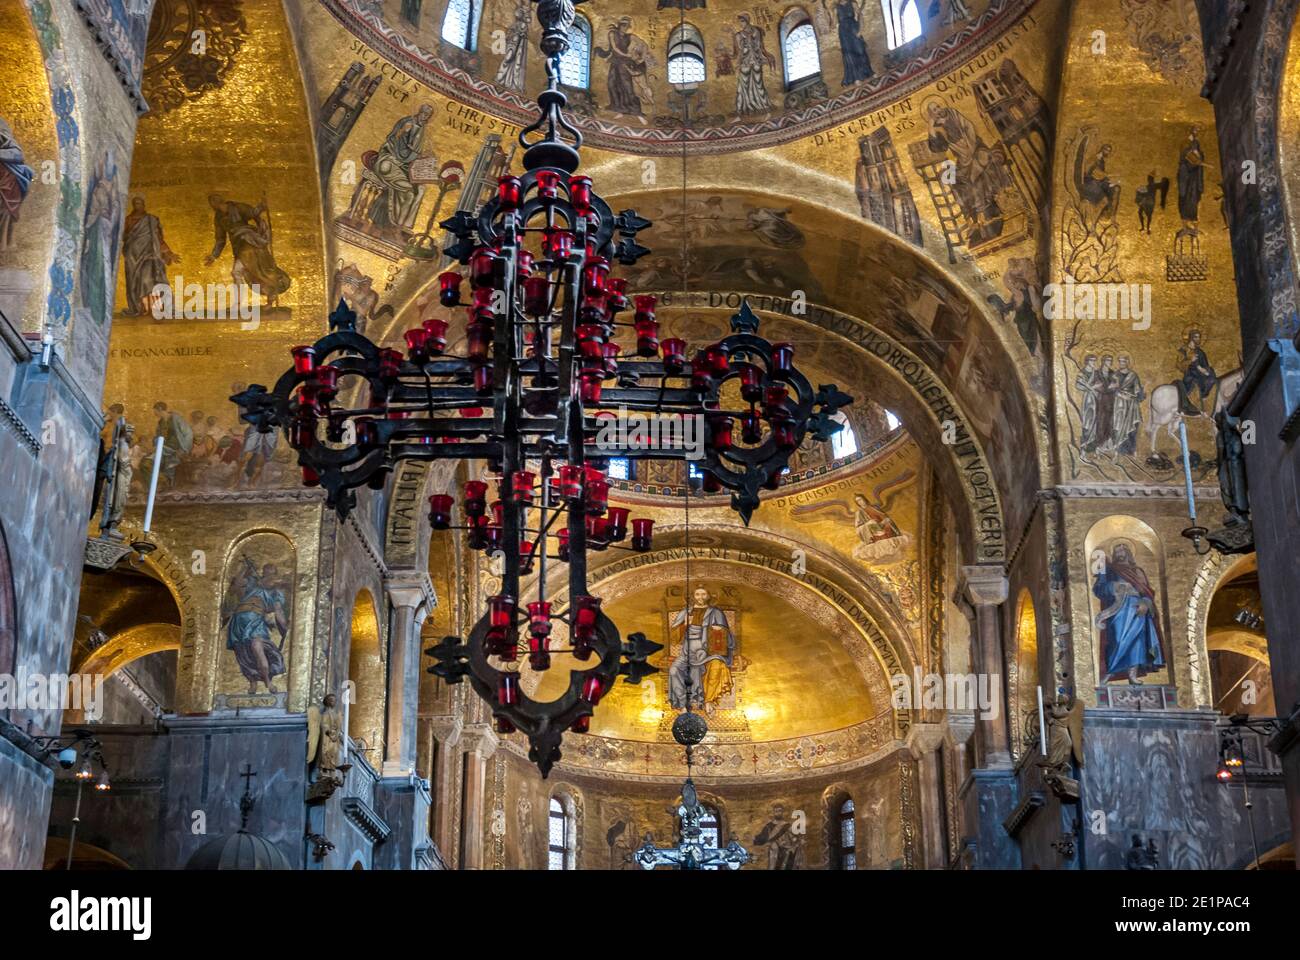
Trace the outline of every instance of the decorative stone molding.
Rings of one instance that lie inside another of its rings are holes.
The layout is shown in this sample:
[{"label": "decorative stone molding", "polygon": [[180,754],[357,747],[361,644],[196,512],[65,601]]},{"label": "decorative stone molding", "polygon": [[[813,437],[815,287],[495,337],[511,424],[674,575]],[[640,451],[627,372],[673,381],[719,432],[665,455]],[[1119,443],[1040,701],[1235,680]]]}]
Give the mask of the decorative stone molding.
[{"label": "decorative stone molding", "polygon": [[[162,504],[210,504],[243,503],[248,504],[298,502],[306,503],[323,502],[326,493],[320,488],[297,488],[262,490],[159,492],[156,497],[156,502]],[[132,503],[142,503],[144,498],[133,498]]]},{"label": "decorative stone molding", "polygon": [[444,715],[425,719],[434,737],[444,749],[454,747],[459,743],[464,727],[463,719],[459,716]]},{"label": "decorative stone molding", "polygon": [[1003,827],[1008,836],[1015,837],[1020,832],[1035,812],[1046,804],[1046,796],[1040,791],[1030,791],[1003,822]]},{"label": "decorative stone molding", "polygon": [[390,569],[383,582],[390,601],[394,607],[405,607],[414,608],[417,622],[422,622],[437,605],[437,597],[428,573],[422,572]]},{"label": "decorative stone molding", "polygon": [[344,816],[375,844],[382,842],[390,834],[391,829],[385,821],[370,807],[360,798],[353,796],[343,798],[341,806]]},{"label": "decorative stone molding", "polygon": [[463,726],[460,735],[460,742],[464,751],[468,753],[474,753],[485,759],[491,758],[496,752],[501,742],[492,728],[487,723],[471,723]]},{"label": "decorative stone molding", "polygon": [[943,724],[933,723],[914,723],[911,728],[905,741],[914,758],[920,758],[934,752],[945,739],[945,729]]},{"label": "decorative stone molding", "polygon": [[[1078,484],[1058,485],[1054,489],[1061,497],[1068,498],[1161,499],[1184,500],[1186,496],[1186,488],[1182,485],[1155,485],[1099,483],[1095,484]],[[1218,486],[1202,486],[1194,488],[1196,498],[1217,501],[1221,495]]]}]

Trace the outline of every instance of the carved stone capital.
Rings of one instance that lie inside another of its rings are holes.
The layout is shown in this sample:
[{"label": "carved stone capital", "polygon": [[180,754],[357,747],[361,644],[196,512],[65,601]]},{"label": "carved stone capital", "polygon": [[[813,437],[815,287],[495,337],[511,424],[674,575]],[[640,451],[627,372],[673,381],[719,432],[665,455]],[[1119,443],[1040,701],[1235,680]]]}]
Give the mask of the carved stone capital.
[{"label": "carved stone capital", "polygon": [[462,718],[457,715],[443,715],[426,719],[431,731],[441,747],[448,748],[455,746],[460,740],[464,727]]},{"label": "carved stone capital", "polygon": [[980,564],[960,567],[959,593],[974,607],[1002,605],[1007,599],[1009,594],[1009,583],[1001,565],[993,564]]},{"label": "carved stone capital", "polygon": [[906,743],[913,756],[918,759],[934,752],[944,740],[945,730],[943,724],[933,723],[913,723],[908,732]]},{"label": "carved stone capital", "polygon": [[483,723],[473,723],[463,725],[460,738],[462,748],[469,753],[474,753],[485,760],[492,757],[500,745],[500,740],[490,725]]},{"label": "carved stone capital", "polygon": [[416,621],[423,621],[437,604],[437,597],[427,572],[406,571],[392,571],[384,580],[385,589],[392,605],[397,608],[414,608]]}]

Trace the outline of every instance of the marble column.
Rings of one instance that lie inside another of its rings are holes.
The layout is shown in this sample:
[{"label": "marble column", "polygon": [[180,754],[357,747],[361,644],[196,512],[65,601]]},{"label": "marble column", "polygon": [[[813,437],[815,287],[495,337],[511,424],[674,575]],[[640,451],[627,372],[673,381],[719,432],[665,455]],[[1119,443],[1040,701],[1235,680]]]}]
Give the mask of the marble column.
[{"label": "marble column", "polygon": [[459,744],[464,724],[459,716],[445,715],[426,719],[436,744],[436,754],[432,763],[431,778],[433,798],[431,813],[430,833],[446,861],[454,868],[458,862],[459,838],[459,824],[454,814],[458,807],[458,774],[461,764]]},{"label": "marble column", "polygon": [[945,846],[944,825],[946,799],[942,794],[942,779],[939,767],[941,760],[939,748],[944,738],[943,724],[918,724],[912,725],[907,738],[907,745],[917,763],[918,776],[917,789],[922,830],[921,844],[922,856],[921,866],[926,869],[942,869],[946,867],[948,858]]},{"label": "marble column", "polygon": [[482,869],[484,865],[484,815],[489,799],[487,795],[487,765],[500,743],[493,729],[488,724],[466,724],[460,737],[464,748],[465,772],[462,845],[463,857],[461,866],[465,869]]},{"label": "marble column", "polygon": [[977,672],[985,678],[980,688],[987,688],[990,695],[989,709],[977,711],[981,767],[1010,769],[1011,758],[1005,687],[1002,630],[1002,606],[1008,598],[1009,584],[1001,565],[986,564],[961,567],[959,602],[964,601],[973,611],[974,664]]},{"label": "marble column", "polygon": [[385,586],[393,612],[390,636],[389,683],[387,702],[387,733],[382,770],[383,777],[408,777],[415,772],[420,676],[420,631],[424,620],[436,604],[436,599],[428,573],[408,573],[391,575],[385,579]]}]

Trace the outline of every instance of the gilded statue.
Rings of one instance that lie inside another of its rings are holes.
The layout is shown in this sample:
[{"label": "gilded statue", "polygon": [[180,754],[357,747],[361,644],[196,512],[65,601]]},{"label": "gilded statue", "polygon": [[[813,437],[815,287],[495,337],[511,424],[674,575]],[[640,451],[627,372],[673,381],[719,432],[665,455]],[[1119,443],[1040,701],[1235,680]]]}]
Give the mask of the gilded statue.
[{"label": "gilded statue", "polygon": [[1081,769],[1084,765],[1083,748],[1083,730],[1084,702],[1076,699],[1072,706],[1064,695],[1058,695],[1050,706],[1047,721],[1047,738],[1046,755],[1036,762],[1042,770],[1043,781],[1062,802],[1074,803],[1079,801],[1079,782],[1071,777],[1073,760]]},{"label": "gilded statue", "polygon": [[343,727],[342,714],[338,707],[335,695],[331,693],[323,698],[321,706],[312,706],[307,710],[308,730],[307,759],[309,767],[315,765],[318,779],[309,787],[308,800],[326,799],[343,783],[346,769],[342,762]]}]

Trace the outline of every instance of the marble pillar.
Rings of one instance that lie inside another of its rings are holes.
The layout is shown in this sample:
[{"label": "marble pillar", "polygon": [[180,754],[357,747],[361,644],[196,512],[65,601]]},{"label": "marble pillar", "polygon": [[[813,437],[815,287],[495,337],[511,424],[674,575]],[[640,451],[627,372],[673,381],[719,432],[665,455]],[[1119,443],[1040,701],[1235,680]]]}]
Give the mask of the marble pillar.
[{"label": "marble pillar", "polygon": [[487,765],[499,745],[497,736],[488,724],[466,724],[461,735],[465,761],[464,806],[462,820],[462,845],[463,857],[461,866],[465,869],[482,869],[484,865],[484,818],[486,807],[490,799],[487,794]]},{"label": "marble pillar", "polygon": [[962,566],[958,601],[973,611],[973,662],[978,673],[984,675],[991,698],[989,709],[977,711],[977,724],[979,733],[980,765],[985,768],[1009,769],[1012,765],[1005,688],[1002,630],[1002,606],[1008,598],[1008,581],[1000,564]]},{"label": "marble pillar", "polygon": [[421,626],[437,601],[427,573],[394,573],[384,580],[393,613],[390,634],[389,683],[387,702],[387,733],[382,770],[383,777],[405,778],[414,774],[416,761],[420,663]]}]

